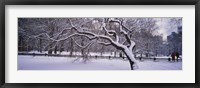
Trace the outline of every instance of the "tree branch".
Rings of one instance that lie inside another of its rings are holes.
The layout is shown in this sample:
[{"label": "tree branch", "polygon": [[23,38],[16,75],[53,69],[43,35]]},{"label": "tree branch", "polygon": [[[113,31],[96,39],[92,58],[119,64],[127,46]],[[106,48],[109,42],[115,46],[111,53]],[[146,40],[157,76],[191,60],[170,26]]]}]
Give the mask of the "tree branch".
[{"label": "tree branch", "polygon": [[77,43],[74,39],[73,37],[72,39],[78,47],[82,48],[83,49],[84,49],[92,45],[93,43],[94,45],[94,41],[92,41],[88,43],[84,46],[81,45]]},{"label": "tree branch", "polygon": [[123,21],[115,20],[111,20],[111,21],[119,23],[120,27],[120,32],[125,35],[125,37],[127,41],[130,45],[128,46],[131,51],[132,51],[132,50],[135,46],[135,42],[131,40],[130,36],[128,34],[124,29],[123,31],[123,28],[129,31],[132,31],[130,30],[126,27],[123,25]]},{"label": "tree branch", "polygon": [[112,45],[111,43],[107,43],[98,41],[97,43],[100,44],[107,46]]}]

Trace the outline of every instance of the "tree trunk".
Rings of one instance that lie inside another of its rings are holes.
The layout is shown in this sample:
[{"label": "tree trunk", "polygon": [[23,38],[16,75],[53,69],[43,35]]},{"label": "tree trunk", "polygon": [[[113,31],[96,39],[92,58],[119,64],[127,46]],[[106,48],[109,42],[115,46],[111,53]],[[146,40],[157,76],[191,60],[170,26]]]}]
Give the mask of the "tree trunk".
[{"label": "tree trunk", "polygon": [[42,53],[42,39],[39,39],[39,52]]},{"label": "tree trunk", "polygon": [[73,43],[73,39],[71,37],[70,42],[70,57],[72,57],[74,50],[74,48],[73,45],[74,47]]},{"label": "tree trunk", "polygon": [[127,58],[130,64],[131,70],[139,69],[138,68],[137,61],[136,60],[133,53],[132,54],[132,50],[131,52],[128,48],[124,49],[123,51]]},{"label": "tree trunk", "polygon": [[61,41],[61,46],[59,48],[60,54],[64,51],[63,44],[64,46],[64,41]]},{"label": "tree trunk", "polygon": [[54,50],[54,54],[57,54],[57,46],[55,46]]},{"label": "tree trunk", "polygon": [[48,48],[48,54],[52,54],[53,50],[50,48],[54,47],[52,45],[52,43],[51,43]]},{"label": "tree trunk", "polygon": [[52,49],[48,50],[48,54],[52,54],[52,50],[50,50]]}]

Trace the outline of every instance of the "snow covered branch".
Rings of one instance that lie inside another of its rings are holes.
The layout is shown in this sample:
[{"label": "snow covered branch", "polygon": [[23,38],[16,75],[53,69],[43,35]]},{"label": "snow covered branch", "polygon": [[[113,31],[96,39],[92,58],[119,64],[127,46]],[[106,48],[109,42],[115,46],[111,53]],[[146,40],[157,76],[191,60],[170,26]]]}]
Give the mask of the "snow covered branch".
[{"label": "snow covered branch", "polygon": [[117,43],[118,41],[119,43],[119,37],[118,37],[116,32],[113,30],[107,30],[106,27],[102,27],[102,28],[106,33],[107,34],[111,36],[115,36],[114,37]]},{"label": "snow covered branch", "polygon": [[106,46],[113,45],[111,43],[101,42],[99,41],[96,43],[101,44]]}]

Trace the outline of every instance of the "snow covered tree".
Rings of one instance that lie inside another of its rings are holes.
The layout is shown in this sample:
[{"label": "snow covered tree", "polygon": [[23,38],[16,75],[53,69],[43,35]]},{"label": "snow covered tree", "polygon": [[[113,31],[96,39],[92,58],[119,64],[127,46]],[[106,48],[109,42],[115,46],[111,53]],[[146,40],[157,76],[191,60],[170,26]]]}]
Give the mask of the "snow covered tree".
[{"label": "snow covered tree", "polygon": [[[49,41],[47,44],[48,48],[48,53],[52,53],[52,49],[57,49],[57,47],[62,41],[66,41],[74,37],[81,36],[83,36],[89,40],[87,44],[81,44],[75,41],[77,41],[78,40],[74,40],[75,44],[81,48],[84,49],[90,47],[92,44],[97,43],[106,46],[112,45],[113,46],[117,49],[123,51],[127,58],[130,63],[130,66],[132,70],[138,68],[137,64],[137,60],[135,58],[133,52],[134,47],[135,49],[135,43],[130,37],[130,29],[129,29],[125,26],[124,25],[124,21],[116,18],[104,18],[96,20],[96,21],[95,25],[98,25],[98,27],[91,24],[92,18],[86,19],[88,18],[78,18],[80,19],[73,18],[69,18],[64,21],[68,22],[65,24],[71,24],[61,29],[58,29],[61,27],[59,21],[57,21],[61,19],[45,19],[47,20],[45,26],[48,28],[42,27],[42,29],[47,30],[40,33],[34,34],[34,33],[30,36],[28,37],[31,37],[39,39],[45,39]],[[74,31],[73,33],[65,32],[67,33],[63,32],[66,30],[67,31]],[[122,42],[121,38],[124,37],[123,39],[125,39]],[[116,26],[114,30],[112,26]],[[35,25],[36,28],[38,28],[38,25]],[[97,30],[93,30],[93,28],[95,29],[99,29]],[[63,45],[66,46],[68,45]]]},{"label": "snow covered tree", "polygon": [[139,52],[141,54],[147,54],[148,57],[152,52],[156,55],[161,52],[162,48],[168,46],[162,46],[162,36],[154,34],[154,31],[158,29],[156,22],[158,21],[153,18],[19,18],[18,21],[19,27],[18,25],[18,30],[19,36],[18,34],[19,51],[24,51],[37,50],[41,52],[46,50],[50,54],[57,54],[59,50],[60,52],[65,51],[70,52],[70,56],[76,55],[73,52],[80,52],[84,60],[88,60],[89,52],[105,53],[106,52],[114,52],[114,56],[122,52],[130,63],[131,70],[138,69],[138,62],[136,59],[136,52]]},{"label": "snow covered tree", "polygon": [[[133,50],[135,47],[135,43],[134,41],[130,39],[130,34],[127,32],[131,31],[126,27],[124,25],[123,21],[121,20],[109,18],[105,18],[101,23],[100,21],[101,27],[100,25],[100,30],[104,31],[106,33],[104,34],[98,34],[91,32],[87,31],[83,31],[74,25],[72,21],[69,22],[71,22],[72,30],[74,30],[77,32],[69,36],[64,38],[64,39],[68,39],[71,36],[79,35],[87,37],[87,38],[92,41],[90,42],[85,46],[82,46],[82,48],[90,46],[96,39],[97,41],[97,43],[100,44],[107,46],[107,45],[111,45],[115,47],[117,49],[123,51],[127,58],[130,64],[131,70],[137,69],[138,68],[137,61],[134,56],[133,51]],[[111,23],[114,23],[120,28],[116,29],[108,29],[108,27]],[[119,38],[120,36],[124,36],[126,41],[120,42]],[[52,40],[55,41],[59,41],[57,40]],[[127,42],[126,44],[124,43]],[[63,40],[62,38],[61,40]]]}]

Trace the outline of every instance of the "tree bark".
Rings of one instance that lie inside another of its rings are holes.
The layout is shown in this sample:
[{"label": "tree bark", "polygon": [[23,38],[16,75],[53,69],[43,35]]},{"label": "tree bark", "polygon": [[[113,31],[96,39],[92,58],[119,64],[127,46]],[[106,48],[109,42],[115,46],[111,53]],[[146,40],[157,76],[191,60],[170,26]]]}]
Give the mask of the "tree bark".
[{"label": "tree bark", "polygon": [[123,51],[125,55],[126,55],[128,60],[130,64],[131,70],[139,69],[138,68],[137,61],[136,60],[133,53],[131,53],[133,52],[128,49],[124,49]]}]

